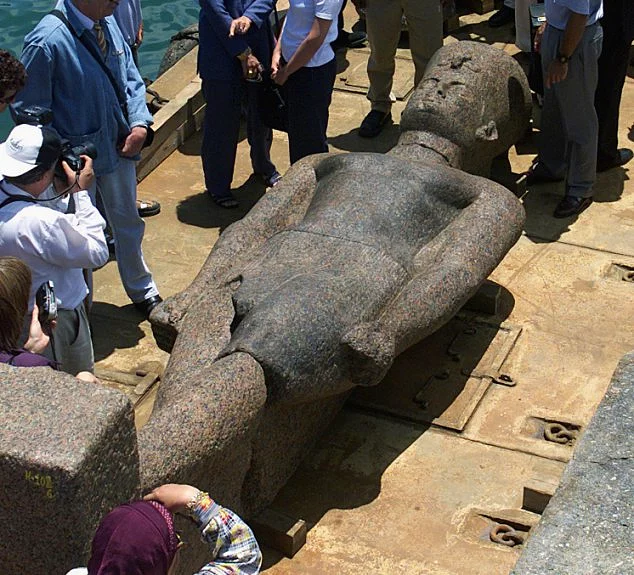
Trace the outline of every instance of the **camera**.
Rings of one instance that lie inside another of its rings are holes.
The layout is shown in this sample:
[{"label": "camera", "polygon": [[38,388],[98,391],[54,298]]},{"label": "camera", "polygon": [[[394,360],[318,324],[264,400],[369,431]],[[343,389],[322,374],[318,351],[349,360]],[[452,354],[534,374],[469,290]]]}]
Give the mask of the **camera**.
[{"label": "camera", "polygon": [[[80,156],[85,154],[93,159],[97,158],[97,150],[93,143],[87,142],[81,145],[73,146],[69,140],[65,139],[61,139],[61,145],[62,149],[59,161],[56,167],[56,174],[63,179],[66,177],[60,161],[66,161],[73,171],[77,173],[83,169],[85,163]],[[51,110],[42,106],[33,105],[22,109],[16,113],[16,124],[27,124],[37,126],[44,126],[52,123],[53,119],[53,115]]]},{"label": "camera", "polygon": [[38,307],[38,318],[41,325],[45,326],[58,317],[57,304],[54,288],[54,282],[49,280],[41,284],[36,293],[35,301]]},{"label": "camera", "polygon": [[60,161],[58,165],[61,177],[64,177],[64,172],[61,166],[61,161],[66,161],[69,166],[74,172],[78,173],[84,168],[85,162],[80,156],[85,155],[90,157],[94,160],[97,156],[97,150],[93,143],[87,142],[82,145],[72,146],[71,142],[65,139],[62,139],[62,151],[60,157]]}]

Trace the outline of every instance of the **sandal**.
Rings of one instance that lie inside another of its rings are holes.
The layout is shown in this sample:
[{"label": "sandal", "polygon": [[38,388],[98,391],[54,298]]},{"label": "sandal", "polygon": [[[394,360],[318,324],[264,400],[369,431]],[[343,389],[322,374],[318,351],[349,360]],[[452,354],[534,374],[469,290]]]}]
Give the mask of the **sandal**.
[{"label": "sandal", "polygon": [[160,213],[161,207],[159,202],[154,200],[149,200],[137,199],[136,204],[137,210],[140,217],[148,217],[156,215]]}]

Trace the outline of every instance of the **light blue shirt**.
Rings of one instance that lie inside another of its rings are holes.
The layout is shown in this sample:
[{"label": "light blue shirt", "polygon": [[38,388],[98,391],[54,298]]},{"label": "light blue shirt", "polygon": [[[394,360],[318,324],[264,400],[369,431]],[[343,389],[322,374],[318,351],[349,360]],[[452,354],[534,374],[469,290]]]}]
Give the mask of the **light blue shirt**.
[{"label": "light blue shirt", "polygon": [[[25,87],[17,96],[13,107],[18,110],[31,105],[38,105],[51,109],[53,114],[53,126],[63,138],[67,138],[74,146],[91,142],[97,147],[98,155],[94,162],[96,175],[111,173],[117,168],[119,159],[118,149],[133,127],[139,125],[150,126],[153,121],[146,105],[144,83],[133,61],[131,52],[112,16],[101,21],[108,44],[105,61],[127,102],[127,118],[123,113],[112,84],[99,64],[86,48],[77,41],[62,20],[48,13],[26,37],[21,59],[30,78]],[[82,14],[80,19],[70,0],[60,0],[55,7],[64,13],[78,36],[84,35],[99,54],[97,42],[92,30],[93,22]]]},{"label": "light blue shirt", "polygon": [[136,44],[137,36],[138,31],[142,22],[142,16],[140,0],[120,0],[118,5],[113,14],[122,33],[128,45],[132,46]]},{"label": "light blue shirt", "polygon": [[546,19],[549,25],[560,30],[564,30],[568,22],[571,12],[589,16],[586,25],[587,26],[595,24],[603,15],[603,4],[602,0],[545,0],[545,11]]},{"label": "light blue shirt", "polygon": [[324,42],[306,65],[308,67],[316,67],[330,62],[335,56],[330,44],[336,39],[338,32],[336,23],[342,4],[343,0],[290,0],[290,5],[282,31],[282,54],[287,63],[307,36],[313,25],[315,18],[329,20],[331,24]]}]

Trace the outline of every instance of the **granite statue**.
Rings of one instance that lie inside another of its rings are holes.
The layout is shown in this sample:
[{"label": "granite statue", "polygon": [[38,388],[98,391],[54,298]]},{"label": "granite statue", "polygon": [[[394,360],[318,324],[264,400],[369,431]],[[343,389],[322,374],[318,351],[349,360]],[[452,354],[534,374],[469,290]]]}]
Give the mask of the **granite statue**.
[{"label": "granite statue", "polygon": [[315,155],[293,165],[280,185],[263,197],[247,216],[224,231],[192,286],[159,307],[150,318],[159,344],[172,352],[152,418],[139,434],[142,483],[149,487],[172,479],[213,483],[213,490],[239,509],[252,513],[271,500],[354,386],[378,384],[397,355],[447,322],[477,289],[519,237],[524,219],[523,207],[513,194],[487,178],[493,158],[506,152],[527,130],[530,113],[530,93],[524,74],[513,58],[485,44],[462,42],[439,49],[402,115],[399,143],[387,154],[361,153]]},{"label": "granite statue", "polygon": [[[172,352],[149,423],[136,431],[130,402],[115,390],[95,387],[43,368],[21,370],[0,364],[0,415],[4,423],[0,441],[0,489],[13,503],[2,510],[3,524],[17,526],[0,546],[2,573],[42,572],[54,564],[61,573],[85,560],[96,524],[107,509],[160,484],[172,481],[194,483],[249,518],[270,501],[295,470],[309,447],[332,420],[354,386],[377,384],[398,354],[447,322],[474,292],[519,237],[524,216],[521,204],[509,191],[487,179],[493,158],[506,152],[528,127],[531,96],[522,70],[509,55],[482,43],[463,42],[444,47],[434,56],[402,115],[400,141],[388,154],[355,153],[310,156],[292,166],[278,186],[264,196],[245,218],[225,230],[192,285],[154,310],[150,317],[158,342]],[[182,567],[193,572],[204,560],[204,547],[190,546]]]}]

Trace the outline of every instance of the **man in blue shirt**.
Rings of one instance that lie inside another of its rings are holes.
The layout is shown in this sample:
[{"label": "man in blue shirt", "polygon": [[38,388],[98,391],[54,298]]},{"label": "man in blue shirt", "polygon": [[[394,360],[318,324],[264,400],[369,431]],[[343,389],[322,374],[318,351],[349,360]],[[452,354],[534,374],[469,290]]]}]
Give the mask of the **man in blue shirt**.
[{"label": "man in blue shirt", "polygon": [[536,46],[541,54],[545,89],[538,157],[528,176],[528,184],[566,179],[566,194],[554,211],[554,217],[563,218],[579,214],[592,203],[593,187],[596,177],[596,162],[598,131],[598,121],[594,106],[594,99],[598,78],[598,61],[601,51],[603,34],[599,21],[603,13],[602,0],[545,0],[546,23],[536,37]]},{"label": "man in blue shirt", "polygon": [[[139,311],[146,316],[162,300],[144,259],[141,247],[145,224],[136,211],[136,172],[135,163],[146,140],[152,120],[145,101],[145,86],[133,61],[131,53],[112,15],[117,3],[113,0],[59,0],[55,8],[63,14],[63,19],[48,13],[26,37],[21,59],[31,80],[18,95],[14,107],[19,110],[31,105],[39,105],[53,110],[53,128],[74,145],[94,144],[98,152],[94,167],[97,179],[89,191],[94,202],[98,191],[113,233],[120,276],[125,290]],[[104,68],[110,71],[110,79]]]}]

